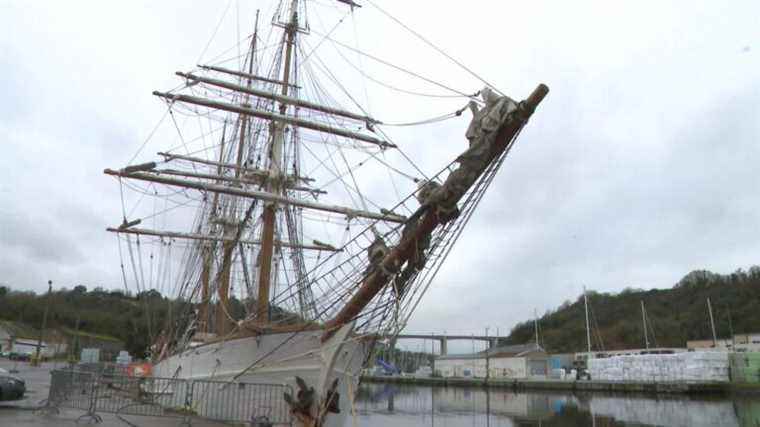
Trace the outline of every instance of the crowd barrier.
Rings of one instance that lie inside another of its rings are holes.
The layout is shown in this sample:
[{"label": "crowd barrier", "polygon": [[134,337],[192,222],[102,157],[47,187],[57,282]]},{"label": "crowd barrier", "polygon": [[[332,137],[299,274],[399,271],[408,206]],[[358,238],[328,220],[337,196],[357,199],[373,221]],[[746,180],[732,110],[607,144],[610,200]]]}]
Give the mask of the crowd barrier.
[{"label": "crowd barrier", "polygon": [[50,410],[68,408],[87,411],[81,418],[89,418],[96,422],[101,421],[100,413],[157,417],[169,417],[182,419],[189,424],[194,417],[218,421],[240,423],[257,427],[291,425],[292,419],[289,406],[283,398],[284,393],[293,394],[291,387],[285,385],[185,379],[129,376],[112,370],[91,368],[51,371],[51,385],[46,407]]}]

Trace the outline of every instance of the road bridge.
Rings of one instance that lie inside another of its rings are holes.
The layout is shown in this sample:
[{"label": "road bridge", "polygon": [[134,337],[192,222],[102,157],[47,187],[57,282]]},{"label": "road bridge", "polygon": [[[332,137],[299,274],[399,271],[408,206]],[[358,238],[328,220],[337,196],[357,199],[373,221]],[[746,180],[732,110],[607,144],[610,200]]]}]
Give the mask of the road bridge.
[{"label": "road bridge", "polygon": [[395,348],[396,341],[400,339],[411,339],[432,340],[440,342],[441,355],[448,355],[448,341],[453,340],[460,340],[483,341],[488,342],[488,348],[495,347],[500,339],[505,339],[505,337],[482,335],[458,335],[454,334],[450,335],[446,334],[438,334],[433,333],[429,334],[408,334],[390,335],[386,337],[390,339],[390,347]]}]

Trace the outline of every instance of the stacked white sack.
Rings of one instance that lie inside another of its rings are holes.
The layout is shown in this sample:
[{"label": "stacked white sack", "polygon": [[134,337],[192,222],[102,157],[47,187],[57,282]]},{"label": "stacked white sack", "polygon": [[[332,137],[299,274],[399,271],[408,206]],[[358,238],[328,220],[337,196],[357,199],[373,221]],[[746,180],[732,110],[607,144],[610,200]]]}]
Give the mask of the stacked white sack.
[{"label": "stacked white sack", "polygon": [[620,356],[601,359],[590,359],[587,363],[592,380],[611,381],[666,382],[682,381],[697,382],[724,382],[729,381],[729,367],[728,354],[724,352],[690,352],[686,353],[647,355]]}]

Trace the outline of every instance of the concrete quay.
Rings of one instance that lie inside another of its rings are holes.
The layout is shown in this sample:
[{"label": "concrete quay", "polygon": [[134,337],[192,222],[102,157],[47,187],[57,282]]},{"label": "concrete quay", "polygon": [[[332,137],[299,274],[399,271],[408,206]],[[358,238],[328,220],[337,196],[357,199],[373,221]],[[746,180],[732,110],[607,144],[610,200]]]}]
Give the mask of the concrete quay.
[{"label": "concrete quay", "polygon": [[727,382],[644,382],[612,381],[578,380],[524,379],[457,378],[453,377],[447,378],[399,376],[370,376],[364,375],[361,380],[370,383],[383,383],[419,385],[442,387],[480,387],[503,388],[519,391],[533,390],[538,391],[574,391],[616,393],[677,394],[717,394],[740,393],[760,393],[760,384],[738,384]]}]

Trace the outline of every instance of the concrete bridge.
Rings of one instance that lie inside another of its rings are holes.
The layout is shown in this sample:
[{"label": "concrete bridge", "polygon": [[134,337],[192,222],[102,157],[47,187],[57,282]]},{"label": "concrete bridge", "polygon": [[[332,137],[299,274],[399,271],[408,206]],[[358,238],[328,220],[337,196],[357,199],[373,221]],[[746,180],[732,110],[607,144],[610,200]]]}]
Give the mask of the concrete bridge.
[{"label": "concrete bridge", "polygon": [[390,348],[395,349],[396,341],[400,339],[434,340],[440,342],[441,355],[448,355],[448,341],[453,340],[465,340],[484,341],[488,343],[488,348],[491,348],[497,345],[498,341],[507,337],[476,335],[454,335],[436,334],[432,333],[430,334],[408,334],[390,335],[386,337],[391,340],[390,344]]}]

